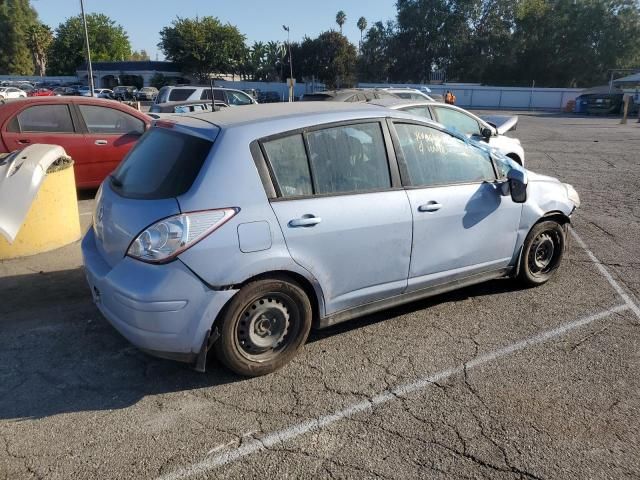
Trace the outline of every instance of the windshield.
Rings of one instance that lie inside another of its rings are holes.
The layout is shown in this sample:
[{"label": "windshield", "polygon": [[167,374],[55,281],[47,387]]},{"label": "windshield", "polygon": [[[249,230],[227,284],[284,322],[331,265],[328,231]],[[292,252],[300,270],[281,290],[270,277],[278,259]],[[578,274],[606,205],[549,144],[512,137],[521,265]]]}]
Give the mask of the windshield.
[{"label": "windshield", "polygon": [[148,131],[125,158],[111,177],[111,185],[120,195],[128,198],[151,199],[164,199],[178,196],[188,191],[198,174],[214,142],[169,129],[156,127]]}]

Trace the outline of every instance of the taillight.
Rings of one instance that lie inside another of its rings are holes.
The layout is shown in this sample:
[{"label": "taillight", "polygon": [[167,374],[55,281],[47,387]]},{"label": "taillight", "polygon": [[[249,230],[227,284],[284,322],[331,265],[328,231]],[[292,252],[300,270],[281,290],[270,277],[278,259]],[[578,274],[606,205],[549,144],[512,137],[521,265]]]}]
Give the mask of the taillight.
[{"label": "taillight", "polygon": [[148,227],[138,235],[128,248],[127,255],[133,258],[150,263],[165,263],[172,260],[178,255],[206,237],[233,217],[239,211],[238,207],[194,212],[176,215],[163,219]]}]

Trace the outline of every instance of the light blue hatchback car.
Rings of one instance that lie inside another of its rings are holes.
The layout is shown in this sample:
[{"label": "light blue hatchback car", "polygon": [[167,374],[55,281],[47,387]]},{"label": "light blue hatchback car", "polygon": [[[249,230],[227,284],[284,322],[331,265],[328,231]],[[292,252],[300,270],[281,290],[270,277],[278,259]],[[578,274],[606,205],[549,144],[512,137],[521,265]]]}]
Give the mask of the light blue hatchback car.
[{"label": "light blue hatchback car", "polygon": [[574,188],[555,179],[527,171],[509,159],[447,131],[443,126],[404,113],[363,105],[308,103],[259,105],[159,120],[143,137],[97,193],[93,224],[82,243],[86,275],[96,303],[106,318],[131,342],[150,354],[193,363],[202,372],[210,349],[231,371],[250,376],[266,374],[286,364],[305,343],[311,327],[322,327],[428,296],[499,277],[517,277],[530,286],[545,283],[559,267],[566,244],[566,227],[580,200]]}]

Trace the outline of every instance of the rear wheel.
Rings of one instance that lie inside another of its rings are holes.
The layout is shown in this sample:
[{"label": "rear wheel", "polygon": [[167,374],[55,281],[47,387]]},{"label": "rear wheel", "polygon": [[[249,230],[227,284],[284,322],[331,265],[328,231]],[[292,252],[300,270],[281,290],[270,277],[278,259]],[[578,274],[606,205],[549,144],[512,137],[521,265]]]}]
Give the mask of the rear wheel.
[{"label": "rear wheel", "polygon": [[519,279],[527,285],[534,286],[543,284],[550,280],[557,270],[561,263],[565,249],[566,237],[565,230],[562,225],[554,221],[544,221],[535,225],[531,230],[524,243],[520,263]]},{"label": "rear wheel", "polygon": [[312,319],[312,310],[310,302],[304,290],[294,283],[286,280],[274,279],[266,279],[252,282],[244,286],[232,299],[220,319],[220,337],[213,347],[218,359],[232,371],[245,376],[257,376],[270,373],[282,367],[292,359],[305,342],[310,330]]}]

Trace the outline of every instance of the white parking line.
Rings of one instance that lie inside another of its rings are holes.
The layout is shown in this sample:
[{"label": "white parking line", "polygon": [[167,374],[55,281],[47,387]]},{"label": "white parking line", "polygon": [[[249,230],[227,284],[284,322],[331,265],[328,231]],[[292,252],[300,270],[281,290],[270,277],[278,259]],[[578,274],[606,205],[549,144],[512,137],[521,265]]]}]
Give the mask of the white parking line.
[{"label": "white parking line", "polygon": [[627,306],[631,309],[638,318],[640,318],[640,309],[622,287],[617,283],[609,272],[604,266],[590,250],[580,236],[576,233],[574,229],[571,229],[571,234],[577,242],[585,251],[600,272],[623,300]]},{"label": "white parking line", "polygon": [[281,430],[276,431],[242,444],[242,445],[222,453],[211,456],[189,466],[180,468],[173,472],[161,477],[157,480],[180,480],[204,473],[247,456],[296,438],[310,432],[322,429],[341,420],[412,393],[424,390],[436,383],[458,374],[463,373],[464,369],[473,369],[492,362],[563,335],[571,331],[619,312],[630,310],[631,306],[624,304],[562,325],[490,352],[475,358],[466,363],[408,383],[403,384],[391,390],[386,390],[374,396],[333,413],[302,422]]},{"label": "white parking line", "polygon": [[425,390],[433,384],[461,373],[466,369],[476,368],[553,339],[616,313],[630,310],[640,318],[640,309],[597,258],[587,247],[583,240],[571,228],[571,234],[593,262],[599,271],[623,300],[624,304],[570,322],[476,357],[468,362],[399,386],[383,392],[330,414],[308,420],[277,431],[272,432],[231,449],[214,455],[210,454],[202,460],[185,467],[181,467],[171,473],[161,476],[157,480],[180,480],[202,474],[247,456],[296,438],[310,432],[320,430],[332,424],[361,412],[369,410],[408,394]]}]

